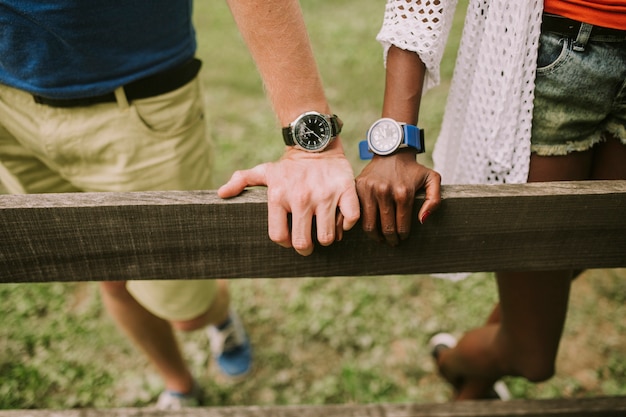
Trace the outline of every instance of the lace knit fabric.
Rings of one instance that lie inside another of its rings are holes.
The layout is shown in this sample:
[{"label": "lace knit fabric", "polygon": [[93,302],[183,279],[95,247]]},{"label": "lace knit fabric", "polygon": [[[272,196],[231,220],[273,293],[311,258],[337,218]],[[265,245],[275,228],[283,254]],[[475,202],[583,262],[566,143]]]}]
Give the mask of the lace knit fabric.
[{"label": "lace knit fabric", "polygon": [[[535,71],[543,0],[513,2],[504,0],[470,0],[452,82],[440,134],[433,153],[436,170],[441,173],[443,183],[469,184],[526,183],[530,154],[530,141]],[[383,27],[377,37],[387,52],[390,44],[417,52],[427,68],[427,81],[425,91],[439,81],[439,64],[457,1],[399,0],[388,0]]]},{"label": "lace knit fabric", "polygon": [[440,64],[449,32],[453,21],[454,13],[458,0],[388,0],[385,11],[383,25],[377,37],[378,41],[383,45],[385,64],[388,50],[393,45],[402,49],[418,53],[427,70],[424,85],[424,92],[440,83]]}]

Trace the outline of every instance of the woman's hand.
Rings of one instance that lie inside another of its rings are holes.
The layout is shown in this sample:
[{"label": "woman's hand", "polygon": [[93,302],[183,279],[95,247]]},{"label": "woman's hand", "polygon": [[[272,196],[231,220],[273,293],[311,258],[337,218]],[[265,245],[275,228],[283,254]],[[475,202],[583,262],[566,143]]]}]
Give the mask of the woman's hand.
[{"label": "woman's hand", "polygon": [[391,155],[387,156],[375,156],[356,179],[356,188],[360,201],[362,212],[361,217],[363,229],[370,238],[379,241],[385,241],[392,246],[398,245],[400,241],[408,238],[410,234],[413,208],[416,192],[425,187],[426,197],[418,213],[418,219],[422,224],[429,215],[437,209],[441,201],[440,190],[441,177],[437,172],[422,165],[417,162],[415,152],[409,149],[402,149]]}]

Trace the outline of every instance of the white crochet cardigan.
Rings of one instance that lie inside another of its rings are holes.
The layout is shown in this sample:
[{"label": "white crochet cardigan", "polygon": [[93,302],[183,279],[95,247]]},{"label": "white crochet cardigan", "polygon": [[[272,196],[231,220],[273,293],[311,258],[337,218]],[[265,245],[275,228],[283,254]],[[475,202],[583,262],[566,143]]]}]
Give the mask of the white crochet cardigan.
[{"label": "white crochet cardigan", "polygon": [[[470,0],[441,130],[433,154],[435,168],[442,176],[443,183],[467,184],[526,183],[530,156],[530,141],[535,71],[543,0]],[[427,68],[424,92],[439,82],[440,63],[458,0],[387,0],[383,25],[377,37],[383,46],[385,60],[390,45],[418,53]]]}]

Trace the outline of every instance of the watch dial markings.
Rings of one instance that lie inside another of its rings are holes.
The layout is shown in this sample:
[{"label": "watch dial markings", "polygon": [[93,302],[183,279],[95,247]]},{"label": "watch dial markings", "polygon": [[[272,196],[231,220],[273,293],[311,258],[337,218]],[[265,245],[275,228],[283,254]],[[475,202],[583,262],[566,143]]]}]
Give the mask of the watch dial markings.
[{"label": "watch dial markings", "polygon": [[371,128],[369,134],[370,146],[379,153],[387,153],[393,151],[398,146],[401,139],[400,133],[396,124],[390,121],[382,119]]},{"label": "watch dial markings", "polygon": [[296,126],[296,138],[299,145],[305,149],[316,150],[322,147],[330,138],[330,131],[328,123],[321,116],[311,115],[302,119]]}]

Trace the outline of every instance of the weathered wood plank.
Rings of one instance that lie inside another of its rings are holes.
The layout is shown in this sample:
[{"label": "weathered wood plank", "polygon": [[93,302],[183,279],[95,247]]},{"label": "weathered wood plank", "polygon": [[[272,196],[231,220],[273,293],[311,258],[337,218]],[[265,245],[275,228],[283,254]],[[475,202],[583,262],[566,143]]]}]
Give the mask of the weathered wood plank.
[{"label": "weathered wood plank", "polygon": [[473,401],[439,404],[371,404],[367,405],[265,406],[193,408],[180,411],[161,412],[157,410],[132,408],[118,409],[38,410],[22,410],[0,411],[0,417],[155,417],[160,416],[183,417],[471,417],[506,417],[513,416],[536,417],[623,417],[626,413],[626,397],[604,397],[600,398],[535,400],[491,401]]},{"label": "weathered wood plank", "polygon": [[395,248],[367,240],[359,225],[344,235],[344,240],[327,247],[318,246],[312,256],[302,257],[271,242],[267,236],[267,214],[265,189],[256,189],[230,200],[220,200],[214,191],[182,192],[92,193],[0,196],[0,282],[21,282],[146,279],[330,276],[357,276],[503,270],[518,269],[605,268],[626,266],[626,181],[601,181],[489,186],[444,186],[442,207],[423,225],[415,224],[410,239]]}]

